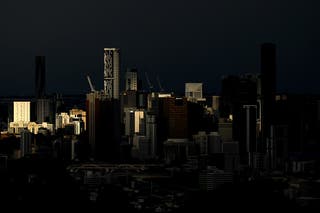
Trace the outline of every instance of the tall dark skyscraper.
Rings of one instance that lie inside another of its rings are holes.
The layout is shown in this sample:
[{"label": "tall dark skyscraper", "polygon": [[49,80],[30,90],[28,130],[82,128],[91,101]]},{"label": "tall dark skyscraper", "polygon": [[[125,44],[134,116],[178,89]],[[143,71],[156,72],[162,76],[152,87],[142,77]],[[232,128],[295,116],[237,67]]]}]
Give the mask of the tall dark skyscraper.
[{"label": "tall dark skyscraper", "polygon": [[270,138],[270,127],[274,122],[274,109],[275,105],[276,83],[276,45],[272,43],[264,43],[261,47],[261,108],[262,112],[261,117],[262,129],[261,133],[263,144],[266,144],[268,138]]},{"label": "tall dark skyscraper", "polygon": [[44,98],[45,96],[46,72],[45,56],[36,56],[35,61],[36,72],[35,75],[35,95],[36,99]]},{"label": "tall dark skyscraper", "polygon": [[46,98],[46,65],[45,56],[36,56],[35,61],[35,66],[36,70],[35,77],[35,88],[36,108],[36,113],[35,111],[36,116],[36,120],[38,123],[47,122],[53,123],[52,107],[51,105],[52,103],[50,99]]},{"label": "tall dark skyscraper", "polygon": [[240,76],[227,76],[222,79],[222,85],[220,109],[220,114],[221,118],[229,118],[232,114],[232,132],[233,140],[239,142],[240,162],[245,165],[252,165],[252,160],[253,154],[257,151],[256,144],[256,127],[256,115],[257,93],[258,76],[251,74],[247,74]]}]

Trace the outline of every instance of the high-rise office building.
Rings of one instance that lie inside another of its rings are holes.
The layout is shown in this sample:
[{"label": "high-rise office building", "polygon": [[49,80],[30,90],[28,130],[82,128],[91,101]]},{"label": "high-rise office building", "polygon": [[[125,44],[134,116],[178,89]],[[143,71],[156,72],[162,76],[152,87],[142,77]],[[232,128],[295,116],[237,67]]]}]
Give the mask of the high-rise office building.
[{"label": "high-rise office building", "polygon": [[97,91],[87,94],[87,102],[86,100],[87,108],[87,120],[86,118],[87,124],[88,138],[89,144],[91,148],[91,156],[96,159],[103,160],[115,160],[118,156],[119,147],[120,143],[120,109],[118,100],[112,99],[107,98],[105,94]]},{"label": "high-rise office building", "polygon": [[175,139],[188,138],[188,106],[186,98],[170,97],[160,98],[157,111],[159,116],[157,120],[157,132],[158,134],[156,150],[157,150],[157,155],[161,157],[163,155],[164,141],[170,138],[170,139],[174,138]]},{"label": "high-rise office building", "polygon": [[86,111],[80,109],[76,109],[74,108],[69,111],[70,118],[72,118],[74,120],[79,120],[83,122],[84,126],[84,130],[86,130]]},{"label": "high-rise office building", "polygon": [[214,112],[219,110],[220,96],[212,96],[212,108]]},{"label": "high-rise office building", "polygon": [[35,61],[35,86],[36,92],[35,90],[36,104],[36,113],[35,111],[36,119],[37,123],[49,122],[53,122],[53,110],[51,106],[52,103],[50,99],[46,98],[46,65],[45,56],[36,56]]},{"label": "high-rise office building", "polygon": [[46,69],[45,60],[45,56],[36,56],[35,61],[35,67],[36,71],[35,76],[35,96],[37,99],[40,98],[44,98],[45,94],[46,76],[46,72],[45,67]]},{"label": "high-rise office building", "polygon": [[133,136],[135,134],[141,135],[145,135],[146,121],[146,111],[144,110],[140,110],[133,108],[124,108],[124,119],[125,131],[125,135],[129,136]]},{"label": "high-rise office building", "polygon": [[104,48],[104,92],[107,98],[112,99],[119,99],[119,85],[120,65],[120,60],[119,49],[115,48]]},{"label": "high-rise office building", "polygon": [[126,91],[131,90],[137,91],[138,87],[138,80],[137,73],[137,69],[128,69],[125,75],[125,87]]},{"label": "high-rise office building", "polygon": [[188,109],[187,100],[186,98],[172,97],[167,97],[169,98],[164,98],[160,99],[160,102],[159,119],[161,122],[160,126],[165,131],[160,135],[162,136],[166,136],[166,138],[164,139],[171,138],[188,138]]},{"label": "high-rise office building", "polygon": [[53,108],[51,99],[43,98],[45,99],[37,99],[36,108],[37,123],[41,123],[46,122],[53,123],[53,116],[54,118],[53,112]]},{"label": "high-rise office building", "polygon": [[70,123],[70,115],[69,117],[68,113],[60,113],[58,114],[58,113],[56,114],[55,129],[57,129],[66,128],[64,127]]},{"label": "high-rise office building", "polygon": [[157,150],[156,151],[157,145],[157,130],[156,115],[151,113],[150,113],[145,117],[147,118],[146,127],[146,137],[150,140],[151,146],[151,154],[153,157],[157,155],[156,154]]},{"label": "high-rise office building", "polygon": [[202,101],[203,99],[203,95],[202,90],[203,84],[201,83],[185,83],[185,97],[187,97],[188,101]]},{"label": "high-rise office building", "polygon": [[21,137],[20,140],[20,145],[21,157],[25,157],[24,156],[32,153],[32,149],[33,137],[34,136],[29,130],[25,129],[20,132]]},{"label": "high-rise office building", "polygon": [[273,112],[275,105],[276,81],[276,45],[272,43],[264,43],[261,47],[261,105],[261,112],[262,110],[261,119],[261,131],[262,141],[266,144],[267,139],[270,135],[270,128],[274,121],[273,117]]},{"label": "high-rise office building", "polygon": [[[222,79],[222,83],[221,100],[219,113],[221,118],[228,119],[232,121],[232,138],[229,139],[239,142],[239,150],[242,164],[250,165],[250,160],[249,155],[257,151],[257,135],[256,128],[257,119],[256,115],[257,101],[257,84],[258,80],[256,75],[248,74],[238,76],[227,76]],[[225,140],[225,135],[221,130],[220,134],[222,135],[222,139]]]},{"label": "high-rise office building", "polygon": [[13,122],[26,122],[24,123],[30,122],[30,101],[14,101],[13,106],[14,104],[14,115]]},{"label": "high-rise office building", "polygon": [[134,130],[135,134],[144,135],[145,135],[146,131],[145,128],[146,130],[146,112],[143,110],[135,110],[134,119],[135,117]]},{"label": "high-rise office building", "polygon": [[98,141],[99,133],[101,134],[101,130],[100,132],[98,132],[99,126],[100,121],[98,121],[100,117],[101,117],[99,112],[100,108],[101,93],[97,91],[87,94],[86,106],[87,104],[87,121],[88,139],[91,150],[91,155],[93,156],[95,155],[96,145],[96,141]]},{"label": "high-rise office building", "polygon": [[125,130],[124,129],[124,134],[127,136],[133,136],[134,134],[134,129],[135,111],[134,113],[135,108],[124,108],[123,112],[124,116],[123,115],[124,119],[123,121]]},{"label": "high-rise office building", "polygon": [[121,99],[120,97],[121,107],[124,108],[133,108],[137,107],[137,98],[138,100],[137,95],[138,97],[137,91],[132,91],[132,90],[130,91],[125,91],[121,93]]}]

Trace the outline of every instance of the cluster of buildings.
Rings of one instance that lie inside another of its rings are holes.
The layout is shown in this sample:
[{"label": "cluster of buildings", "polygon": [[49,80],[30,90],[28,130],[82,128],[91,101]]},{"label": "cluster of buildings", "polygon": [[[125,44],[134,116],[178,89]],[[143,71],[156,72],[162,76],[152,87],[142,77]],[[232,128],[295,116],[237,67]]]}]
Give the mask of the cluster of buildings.
[{"label": "cluster of buildings", "polygon": [[45,92],[45,60],[43,56],[36,57],[36,96],[31,100],[16,100],[12,102],[13,114],[6,132],[2,132],[2,136],[8,134],[14,135],[19,141],[19,153],[17,158],[34,153],[44,152],[44,147],[51,147],[54,156],[68,161],[73,160],[116,163],[162,163],[185,173],[196,174],[200,188],[209,191],[214,190],[226,183],[233,183],[235,175],[244,174],[250,175],[276,171],[287,173],[299,173],[314,172],[319,159],[320,147],[318,130],[320,126],[320,99],[316,96],[304,96],[276,93],[276,45],[269,43],[261,45],[261,72],[257,74],[245,74],[234,76],[224,76],[222,80],[221,93],[217,95],[204,95],[202,82],[185,82],[185,95],[178,95],[170,91],[164,91],[160,84],[160,91],[155,91],[146,74],[148,88],[143,88],[138,69],[128,69],[124,74],[125,89],[120,90],[120,50],[116,48],[104,48],[104,67],[103,90],[96,90],[89,76],[87,76],[90,89],[85,98],[85,107],[65,109],[61,96],[48,97]]},{"label": "cluster of buildings", "polygon": [[[60,153],[62,150],[54,150],[57,148],[57,144],[59,143],[59,147],[70,151],[64,152],[64,159],[74,159],[76,150],[74,146],[80,136],[86,129],[86,111],[76,108],[65,109],[61,95],[46,95],[46,71],[45,56],[36,56],[35,61],[35,96],[30,98],[26,97],[10,98],[6,100],[2,100],[1,106],[6,106],[8,124],[7,124],[5,129],[2,125],[1,140],[1,144],[5,144],[8,138],[12,138],[19,144],[18,147],[14,146],[10,146],[5,150],[1,150],[1,154],[7,154],[6,157],[10,159],[18,159],[28,155],[38,153],[50,155],[57,155],[56,152]],[[66,139],[72,137],[73,143],[65,143]]]}]

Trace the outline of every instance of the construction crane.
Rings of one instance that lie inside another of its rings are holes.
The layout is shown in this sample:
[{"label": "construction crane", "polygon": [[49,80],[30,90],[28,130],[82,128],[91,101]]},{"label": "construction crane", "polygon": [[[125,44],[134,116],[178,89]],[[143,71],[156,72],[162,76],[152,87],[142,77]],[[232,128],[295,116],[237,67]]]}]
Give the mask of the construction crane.
[{"label": "construction crane", "polygon": [[87,80],[89,84],[91,91],[91,92],[95,92],[95,91],[94,87],[92,83],[89,75],[85,76],[87,77]]},{"label": "construction crane", "polygon": [[160,91],[160,92],[164,92],[164,90],[160,82],[159,77],[157,74],[157,81]]},{"label": "construction crane", "polygon": [[153,86],[150,81],[148,75],[146,71],[145,73],[146,81],[147,81],[149,88],[150,92],[154,91],[153,90]]}]

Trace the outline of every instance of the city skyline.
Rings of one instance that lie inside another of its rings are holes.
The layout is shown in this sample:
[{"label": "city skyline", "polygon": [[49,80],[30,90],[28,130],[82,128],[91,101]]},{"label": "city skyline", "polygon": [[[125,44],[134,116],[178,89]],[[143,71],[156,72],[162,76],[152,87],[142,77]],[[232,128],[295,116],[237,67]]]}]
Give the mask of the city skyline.
[{"label": "city skyline", "polygon": [[[145,74],[152,75],[151,82],[152,86],[156,91],[163,92],[173,92],[182,95],[184,92],[184,85],[191,82],[196,83],[200,83],[204,84],[204,94],[219,94],[221,87],[221,80],[226,76],[234,76],[252,74],[256,75],[260,75],[261,64],[256,64],[258,65],[256,72],[243,72],[221,73],[221,75],[214,79],[207,80],[205,76],[198,75],[194,78],[188,78],[170,79],[178,81],[179,85],[175,84],[170,87],[167,86],[167,82],[159,79],[159,73],[152,72],[148,72],[135,67],[130,67],[124,68],[120,61],[120,71],[119,75],[120,85],[120,90],[124,90],[126,87],[125,83],[126,79],[126,74],[127,70],[132,69],[136,70],[139,78],[142,82],[144,91],[149,89],[148,80],[146,80]],[[47,95],[58,93],[66,95],[73,95],[80,94],[84,95],[90,91],[90,86],[87,81],[87,76],[93,76],[94,80],[94,85],[97,86],[97,90],[104,90],[103,82],[104,81],[100,79],[104,77],[102,76],[100,70],[100,75],[90,75],[93,73],[80,73],[82,80],[81,84],[85,83],[84,87],[78,88],[74,90],[65,90],[56,82],[60,79],[49,79],[48,77],[46,81],[57,81],[52,85],[47,85],[49,91]],[[320,89],[318,92],[316,85],[308,85],[312,87],[314,86],[316,87],[311,90],[307,87],[284,88],[280,81],[281,79],[278,73],[280,72],[277,63],[277,72],[276,93],[310,94],[320,94]],[[35,96],[36,83],[35,85],[34,82],[27,82],[31,84],[31,87],[23,88],[23,91],[12,91],[0,92],[0,96]],[[164,90],[161,86],[161,89],[159,83],[165,85],[166,87]],[[217,82],[213,89],[211,82]],[[279,47],[276,51],[276,57],[278,61],[278,57],[279,58],[277,54]],[[35,63],[32,68],[37,70]],[[44,64],[46,70],[48,65]],[[103,60],[103,56],[98,57]],[[300,82],[302,86],[304,82]],[[258,51],[260,46],[257,46]],[[15,76],[15,81],[18,80]],[[34,76],[34,69],[32,73]],[[260,59],[257,60],[260,63]],[[286,79],[290,81],[290,78]],[[105,47],[101,49],[106,49]],[[39,57],[35,55],[34,57]],[[260,45],[264,43],[262,42]],[[47,56],[40,56],[45,57]],[[121,56],[120,59],[121,62]]]},{"label": "city skyline", "polygon": [[[277,70],[276,45],[272,43],[261,43],[260,48],[261,72],[257,75],[229,75],[222,78],[220,96],[203,96],[203,83],[185,83],[185,96],[155,91],[149,84],[149,90],[142,90],[130,86],[123,90],[119,88],[119,66],[121,49],[115,48],[104,48],[104,65],[103,76],[104,88],[100,90],[87,78],[90,89],[86,94],[86,99],[77,95],[68,100],[59,95],[36,95],[46,92],[46,76],[44,60],[35,71],[37,89],[34,98],[28,101],[23,101],[16,97],[7,98],[1,97],[1,110],[0,171],[7,175],[0,180],[0,184],[12,183],[4,190],[7,195],[15,185],[25,186],[11,192],[10,196],[4,196],[6,200],[16,202],[28,202],[29,198],[49,202],[63,203],[70,200],[56,195],[53,200],[45,196],[38,198],[37,193],[40,188],[58,185],[63,186],[60,191],[51,189],[50,193],[81,193],[78,198],[84,200],[75,207],[85,205],[94,206],[103,205],[109,208],[120,208],[156,212],[179,212],[185,209],[203,207],[211,202],[196,199],[199,195],[206,199],[212,199],[214,195],[223,196],[236,193],[233,198],[226,199],[224,203],[237,202],[245,207],[256,201],[249,200],[247,196],[264,195],[257,201],[275,207],[284,206],[291,208],[317,207],[318,194],[308,188],[315,184],[319,185],[319,137],[318,133],[320,109],[319,95],[304,96],[292,94],[276,95]],[[135,68],[132,73],[127,73],[127,82],[138,84]],[[51,162],[62,170],[57,172],[47,163]],[[22,170],[20,164],[25,166],[26,172]],[[85,108],[78,108],[77,104],[81,104]],[[239,187],[246,188],[245,194]],[[109,200],[111,195],[116,201]],[[36,170],[27,170],[35,166]],[[305,183],[300,185],[302,177]],[[188,205],[191,198],[192,206]]]},{"label": "city skyline", "polygon": [[146,0],[90,1],[81,0],[55,1],[29,0],[4,1],[0,8],[0,118],[0,181],[2,209],[21,207],[25,212],[34,207],[86,209],[125,212],[195,212],[234,208],[239,212],[243,209],[302,210],[320,207],[320,91],[319,83],[320,21],[320,3],[313,0],[300,1],[268,0],[227,0],[223,1],[203,0],[150,1]]},{"label": "city skyline", "polygon": [[[317,62],[317,53],[320,48],[318,38],[320,33],[318,28],[319,18],[317,11],[319,3],[310,1],[301,4],[297,1],[291,1],[289,5],[281,1],[255,2],[250,1],[238,2],[230,0],[226,2],[214,2],[202,0],[195,4],[190,1],[183,1],[152,3],[145,1],[133,3],[124,0],[117,2],[91,2],[87,4],[83,1],[56,2],[52,4],[39,2],[35,0],[30,2],[17,1],[17,6],[11,2],[5,2],[2,8],[1,17],[4,21],[0,39],[1,51],[0,68],[2,72],[0,95],[32,95],[34,90],[33,80],[34,66],[34,55],[46,55],[47,87],[48,93],[57,92],[70,94],[85,93],[89,90],[85,77],[89,73],[97,88],[102,88],[101,75],[103,68],[103,47],[116,47],[121,49],[121,84],[123,84],[125,71],[129,68],[136,67],[140,73],[148,72],[152,82],[156,85],[156,75],[160,78],[163,87],[168,90],[183,92],[184,83],[196,80],[204,83],[204,91],[211,93],[219,93],[221,76],[242,73],[259,73],[259,44],[270,41],[277,45],[278,77],[278,91],[320,93],[317,82],[319,66]],[[7,84],[14,80],[16,84]],[[183,73],[183,78],[178,77]]]}]

